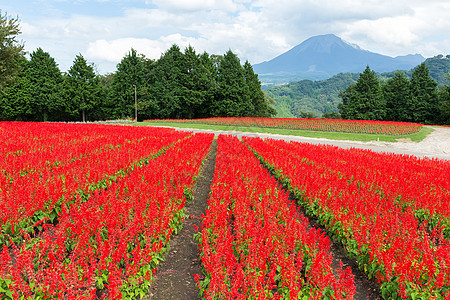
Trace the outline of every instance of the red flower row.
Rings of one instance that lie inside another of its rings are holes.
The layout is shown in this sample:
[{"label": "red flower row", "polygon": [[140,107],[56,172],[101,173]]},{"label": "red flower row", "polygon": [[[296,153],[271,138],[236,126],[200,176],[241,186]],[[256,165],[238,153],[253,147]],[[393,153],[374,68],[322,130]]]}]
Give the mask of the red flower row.
[{"label": "red flower row", "polygon": [[236,138],[222,135],[218,139],[218,150],[213,184],[207,211],[199,234],[201,258],[206,274],[205,279],[198,283],[207,299],[283,299],[287,297],[291,299],[307,298],[312,299],[320,299],[325,296],[334,299],[352,299],[355,291],[351,269],[338,270],[335,276],[331,266],[332,256],[329,250],[330,242],[321,231],[309,227],[308,220],[299,213],[284,191],[280,190],[277,183],[259,163],[254,154]]},{"label": "red flower row", "polygon": [[[450,243],[442,236],[448,229],[444,224],[431,224],[425,219],[416,219],[417,209],[423,206],[422,196],[428,195],[427,201],[448,202],[448,182],[443,182],[438,178],[429,177],[422,173],[448,170],[449,162],[386,154],[380,154],[358,149],[340,149],[336,147],[325,146],[251,138],[244,138],[245,143],[257,152],[265,163],[271,167],[280,179],[294,190],[301,203],[309,213],[314,214],[347,248],[349,253],[355,257],[368,275],[378,278],[383,296],[419,299],[437,299],[450,298]],[[409,185],[413,185],[418,191],[413,194]],[[448,172],[440,175],[448,177]],[[418,179],[418,184],[414,183],[414,178]],[[441,214],[447,215],[448,211]]]},{"label": "red flower row", "polygon": [[405,135],[414,133],[420,130],[423,124],[401,122],[383,121],[359,120],[324,119],[307,119],[285,118],[268,118],[246,117],[240,118],[226,117],[211,118],[191,120],[159,120],[165,122],[172,122],[195,123],[215,125],[240,126],[262,127],[307,130],[333,132],[340,132],[357,133],[390,135]]}]

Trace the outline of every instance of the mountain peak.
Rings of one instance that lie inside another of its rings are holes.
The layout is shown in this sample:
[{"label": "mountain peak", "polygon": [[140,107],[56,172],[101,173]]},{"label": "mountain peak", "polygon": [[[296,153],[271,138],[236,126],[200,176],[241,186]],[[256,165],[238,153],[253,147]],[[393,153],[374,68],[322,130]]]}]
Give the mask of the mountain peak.
[{"label": "mountain peak", "polygon": [[305,41],[303,44],[311,46],[314,45],[319,45],[328,50],[331,46],[335,45],[344,46],[342,47],[348,46],[352,47],[356,49],[361,49],[360,47],[354,44],[352,44],[333,34],[324,34],[326,35],[322,35],[314,36]]},{"label": "mountain peak", "polygon": [[387,72],[402,69],[408,70],[420,63],[418,60],[424,60],[423,56],[410,55],[394,58],[364,50],[357,45],[352,44],[333,34],[325,34],[311,37],[288,51],[269,61],[253,65],[255,72],[261,75],[288,76],[298,79],[324,79],[340,73],[350,72],[355,73],[362,72],[367,65],[372,69],[378,72]]},{"label": "mountain peak", "polygon": [[350,48],[358,50],[362,50],[358,45],[352,44],[333,34],[327,34],[321,35],[311,37],[306,40],[300,44],[296,46],[287,52],[296,52],[296,53],[308,51],[314,51],[318,53],[331,53],[335,49],[341,48],[345,49],[346,48],[350,50]]}]

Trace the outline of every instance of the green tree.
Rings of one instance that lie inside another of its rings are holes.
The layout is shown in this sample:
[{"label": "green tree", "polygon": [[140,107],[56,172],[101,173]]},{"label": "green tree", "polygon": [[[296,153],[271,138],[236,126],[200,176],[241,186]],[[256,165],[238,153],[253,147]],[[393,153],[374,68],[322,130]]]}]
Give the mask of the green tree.
[{"label": "green tree", "polygon": [[411,97],[410,87],[410,83],[408,79],[401,72],[397,72],[393,78],[388,79],[387,83],[383,87],[383,95],[386,101],[386,116],[385,120],[394,121],[408,121],[407,110],[408,112],[408,101]]},{"label": "green tree", "polygon": [[254,109],[250,96],[250,92],[245,80],[244,70],[240,63],[239,59],[230,49],[220,61],[218,69],[218,78],[217,76],[218,87],[213,104],[213,112],[214,116],[229,117],[241,117],[250,116]]},{"label": "green tree", "polygon": [[220,64],[224,57],[223,55],[219,55],[213,54],[209,56],[210,59],[212,64],[216,71],[216,75],[218,75],[218,71]]},{"label": "green tree", "polygon": [[150,84],[149,91],[153,100],[153,108],[152,116],[164,119],[169,118],[173,119],[182,117],[181,113],[183,93],[185,90],[182,84],[183,78],[183,55],[178,46],[174,44],[155,63],[150,73]]},{"label": "green tree", "polygon": [[9,85],[3,89],[3,93],[0,93],[0,120],[30,121],[34,119],[33,101],[32,100],[29,77],[27,73],[28,71],[28,62],[24,56],[19,63],[21,67],[19,72],[16,77],[13,84]]},{"label": "green tree", "polygon": [[110,94],[112,90],[112,85],[115,75],[115,73],[110,73],[102,75],[97,75],[100,84],[102,88],[102,94],[101,105],[95,110],[95,114],[94,115],[95,119],[104,120],[114,118],[112,109],[112,105],[108,106],[109,102],[109,98],[108,97]]},{"label": "green tree", "polygon": [[65,83],[66,94],[69,104],[67,108],[69,113],[74,116],[80,116],[83,122],[86,122],[88,113],[93,113],[101,104],[103,90],[98,77],[95,73],[92,65],[87,63],[83,56],[79,53],[76,57],[66,76]]},{"label": "green tree", "polygon": [[343,100],[342,104],[339,105],[339,110],[343,118],[350,119],[375,120],[383,120],[385,116],[386,102],[385,102],[380,84],[376,76],[374,71],[370,70],[369,66],[367,66],[364,72],[360,74],[358,81],[353,85],[349,86],[345,91],[340,94],[340,96]]},{"label": "green tree", "polygon": [[[135,85],[136,87],[139,100],[145,94],[148,75],[148,71],[145,67],[151,64],[143,55],[138,55],[136,49],[131,49],[129,53],[125,56],[117,66],[117,71],[113,79],[110,92],[108,98],[108,104],[112,117],[117,118],[134,117],[135,113]],[[144,105],[142,102],[140,106]]]},{"label": "green tree", "polygon": [[343,102],[338,104],[339,113],[343,119],[356,119],[356,117],[358,113],[358,109],[357,104],[359,100],[358,98],[359,96],[356,90],[356,84],[351,84],[348,88],[343,91],[340,92],[339,97],[343,100],[341,101]]},{"label": "green tree", "polygon": [[356,84],[356,89],[360,97],[359,104],[358,102],[359,119],[376,120],[383,120],[385,116],[386,103],[383,97],[382,90],[379,82],[374,71],[373,71],[367,66],[364,72],[361,74],[359,79]]},{"label": "green tree", "polygon": [[202,88],[206,91],[205,98],[202,105],[197,111],[196,118],[204,118],[213,116],[213,104],[215,95],[217,90],[218,64],[215,63],[219,60],[219,56],[215,55],[210,55],[206,52],[200,55],[200,60],[205,72],[204,78],[206,79]]},{"label": "green tree", "polygon": [[211,67],[211,63],[207,54],[198,55],[193,48],[190,46],[186,48],[182,57],[182,64],[180,82],[182,92],[180,95],[180,117],[190,119],[202,117],[205,112],[203,109],[209,107],[214,95],[215,71]]},{"label": "green tree", "polygon": [[47,121],[60,111],[64,109],[64,104],[61,98],[61,90],[63,81],[63,77],[54,59],[50,55],[49,53],[45,52],[40,48],[39,48],[31,54],[31,58],[28,65],[29,66],[28,71],[32,98],[34,109],[34,113],[39,121]]},{"label": "green tree", "polygon": [[337,112],[328,112],[324,113],[321,117],[323,119],[340,119],[342,118],[340,114]]},{"label": "green tree", "polygon": [[256,117],[269,117],[276,114],[276,111],[269,104],[267,100],[269,99],[265,95],[261,88],[261,83],[258,78],[258,75],[254,73],[253,67],[251,65],[247,60],[243,65],[244,71],[245,81],[247,85],[249,90],[249,94],[253,108],[254,108],[250,115]]},{"label": "green tree", "polygon": [[13,82],[14,77],[20,71],[20,61],[25,54],[23,50],[24,46],[17,41],[17,37],[21,32],[19,26],[20,26],[18,18],[9,18],[6,13],[3,15],[0,9],[0,90],[7,85]]},{"label": "green tree", "polygon": [[[450,125],[450,85],[446,85],[442,86],[439,90],[439,108],[440,112],[439,117],[439,123],[445,125]],[[447,79],[450,84],[450,73],[447,73],[445,76]]]},{"label": "green tree", "polygon": [[423,123],[431,123],[435,122],[439,112],[439,106],[437,90],[437,84],[429,75],[428,67],[423,62],[413,71],[411,80],[410,82],[411,96],[408,102],[408,115],[409,121]]},{"label": "green tree", "polygon": [[299,110],[296,114],[301,118],[308,119],[314,119],[318,118],[318,116],[311,112],[308,112]]}]

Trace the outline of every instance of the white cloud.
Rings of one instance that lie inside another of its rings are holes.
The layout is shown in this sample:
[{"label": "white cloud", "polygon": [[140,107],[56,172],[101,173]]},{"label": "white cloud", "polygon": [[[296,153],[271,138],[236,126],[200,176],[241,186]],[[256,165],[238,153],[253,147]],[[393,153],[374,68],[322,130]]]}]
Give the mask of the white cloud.
[{"label": "white cloud", "polygon": [[419,36],[416,34],[417,28],[421,26],[420,22],[414,18],[409,16],[401,17],[382,18],[375,20],[358,20],[351,24],[347,25],[347,31],[342,33],[345,37],[349,37],[353,40],[360,40],[360,43],[378,43],[384,47],[388,47],[391,50],[410,47],[415,42],[419,40]]},{"label": "white cloud", "polygon": [[180,0],[156,0],[152,2],[157,5],[159,7],[166,10],[174,10],[195,11],[199,10],[212,9],[216,3],[216,1],[214,0],[192,0],[188,1]]},{"label": "white cloud", "polygon": [[[23,36],[19,37],[24,40],[27,48],[39,46],[59,60],[63,71],[69,67],[76,54],[81,53],[99,65],[100,69],[111,72],[115,66],[132,47],[149,57],[156,59],[174,43],[183,48],[190,44],[199,52],[222,54],[231,49],[243,60],[247,59],[253,64],[270,59],[284,52],[313,35],[333,33],[368,50],[393,56],[419,52],[427,57],[441,53],[449,54],[450,3],[446,0],[400,0],[396,1],[388,0],[298,0],[155,0],[151,1],[95,0],[100,3],[107,2],[120,8],[114,15],[106,16],[99,10],[89,15],[73,14],[70,9],[74,2],[66,0],[39,0],[37,4],[22,3],[26,0],[16,0],[8,6],[17,5],[21,10],[37,12],[35,14],[21,15]],[[46,12],[39,16],[41,4],[45,2]],[[75,2],[80,6],[90,1]],[[52,16],[48,11],[59,11]],[[108,64],[108,68],[102,68],[101,64]],[[36,4],[35,8],[23,8]]]},{"label": "white cloud", "polygon": [[125,38],[113,40],[112,41],[100,40],[90,43],[84,54],[88,59],[105,61],[117,63],[129,52],[131,48],[135,49],[138,53],[143,54],[147,57],[153,59],[157,59],[168,49],[174,44],[177,44],[182,50],[189,45],[196,46],[205,42],[200,39],[185,37],[179,34],[174,34],[172,35],[164,36],[157,40],[152,40],[143,38],[139,39],[135,38]]},{"label": "white cloud", "polygon": [[[430,3],[417,4],[411,8],[412,12],[407,14],[402,14],[370,20],[364,19],[346,23],[342,32],[342,37],[347,38],[359,44],[364,48],[368,48],[373,51],[377,51],[385,54],[394,56],[415,53],[420,53],[427,57],[436,55],[439,47],[431,47],[429,43],[428,39],[433,39],[436,46],[440,44],[441,51],[450,49],[444,45],[449,42],[450,36],[447,29],[450,27],[450,22],[449,18],[444,16],[450,9],[450,3],[439,2],[434,4],[432,0]],[[440,36],[440,39],[434,40],[433,36]]]},{"label": "white cloud", "polygon": [[[182,0],[155,0],[151,2],[156,5],[160,8],[164,10],[179,12],[182,11],[193,12],[191,11],[214,10],[223,10],[233,12],[243,7],[241,5],[237,4],[232,0],[188,0],[190,1]],[[240,0],[235,2],[241,2]]]}]

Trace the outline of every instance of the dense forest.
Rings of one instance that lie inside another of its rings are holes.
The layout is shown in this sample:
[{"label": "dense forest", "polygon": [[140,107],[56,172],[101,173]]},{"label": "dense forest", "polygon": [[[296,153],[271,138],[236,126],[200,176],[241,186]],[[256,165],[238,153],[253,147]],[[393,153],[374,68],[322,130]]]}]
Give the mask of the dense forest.
[{"label": "dense forest", "polygon": [[88,63],[81,54],[76,56],[68,72],[62,73],[53,57],[41,48],[36,49],[27,60],[21,44],[15,39],[20,32],[18,19],[12,19],[0,14],[0,25],[2,34],[0,40],[0,120],[43,121],[85,121],[130,118],[134,118],[137,108],[138,119],[164,118],[196,118],[220,116],[231,117],[243,117],[247,116],[262,117],[273,116],[275,112],[261,88],[261,84],[248,61],[241,65],[238,57],[230,50],[223,55],[198,54],[190,45],[183,51],[175,44],[156,60],[151,60],[131,49],[117,66],[116,72],[105,75],[96,74],[93,63]]},{"label": "dense forest", "polygon": [[[283,85],[275,86],[265,89],[265,93],[277,103],[274,106],[277,111],[277,117],[317,117],[321,116],[328,117],[338,117],[338,104],[342,103],[342,99],[339,95],[351,85],[356,83],[361,74],[355,73],[340,73],[326,80],[316,81],[304,80]],[[443,95],[448,87],[450,81],[446,76],[450,71],[450,55],[445,56],[439,55],[425,60],[425,65],[429,70],[429,75],[437,84],[438,94]],[[408,71],[398,71],[386,73],[374,73],[382,87],[391,79],[395,77],[397,73],[401,73],[406,79],[411,80],[415,68]]]}]

